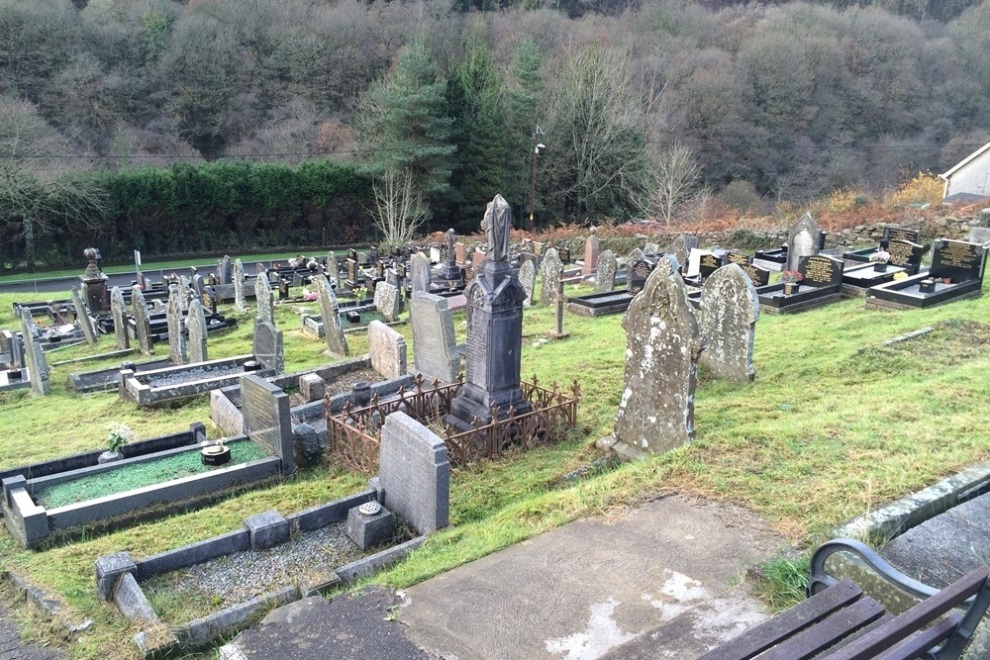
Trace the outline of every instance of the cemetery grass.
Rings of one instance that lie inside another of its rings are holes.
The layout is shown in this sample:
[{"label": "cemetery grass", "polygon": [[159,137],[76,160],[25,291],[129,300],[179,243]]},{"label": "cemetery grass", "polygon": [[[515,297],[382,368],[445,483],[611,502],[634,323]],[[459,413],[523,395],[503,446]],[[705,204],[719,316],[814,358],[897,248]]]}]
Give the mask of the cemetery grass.
[{"label": "cemetery grass", "polygon": [[[990,455],[983,414],[990,358],[981,343],[990,339],[988,298],[893,314],[866,311],[860,298],[795,315],[764,315],[758,322],[754,357],[758,374],[754,384],[727,384],[702,373],[696,404],[697,441],[674,452],[569,482],[563,475],[602,456],[591,444],[609,433],[621,393],[625,344],[620,315],[593,319],[566,315],[567,340],[543,341],[554,325],[553,308],[537,307],[526,311],[522,361],[524,378],[538,374],[542,383],[580,381],[579,428],[559,445],[453,471],[450,528],[436,533],[404,562],[370,579],[404,587],[585,515],[619,516],[630,507],[675,491],[699,494],[750,508],[799,545],[811,550],[837,524],[922,487]],[[212,506],[109,533],[93,533],[40,552],[20,551],[7,534],[0,534],[2,565],[57,593],[97,625],[70,648],[74,657],[134,657],[121,617],[93,595],[93,561],[102,554],[126,549],[139,558],[239,528],[244,517],[273,508],[287,514],[358,491],[366,482],[362,475],[316,470],[261,490],[239,492]],[[184,430],[192,422],[209,420],[206,398],[143,412],[113,393],[79,396],[65,390],[69,365],[53,368],[53,395],[43,400],[18,393],[0,394],[0,405],[6,429],[0,443],[3,466],[17,465],[102,446],[108,421],[129,423],[141,438]],[[303,339],[295,316],[284,305],[276,314],[285,336],[287,372],[325,363],[324,343]],[[210,358],[250,352],[251,315],[245,314],[238,329],[210,344]],[[936,325],[934,336],[881,349],[880,341],[928,325]],[[191,603],[166,618],[176,622],[197,616],[209,603]],[[0,296],[0,327],[14,327],[9,295]],[[352,356],[367,352],[366,338],[360,333],[348,335]],[[85,345],[58,352],[67,358],[95,352]],[[454,316],[459,341],[464,341],[464,315]],[[112,339],[104,336],[96,350],[111,350]],[[410,325],[397,326],[412,347]],[[786,600],[786,579],[774,593]]]}]

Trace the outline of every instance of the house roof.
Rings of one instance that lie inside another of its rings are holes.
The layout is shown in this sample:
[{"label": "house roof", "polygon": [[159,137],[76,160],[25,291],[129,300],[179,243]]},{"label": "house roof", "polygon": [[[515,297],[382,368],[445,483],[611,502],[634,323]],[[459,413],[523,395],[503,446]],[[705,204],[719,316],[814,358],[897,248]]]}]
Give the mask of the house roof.
[{"label": "house roof", "polygon": [[989,150],[990,150],[990,142],[988,142],[961,161],[950,169],[944,173],[939,175],[939,177],[948,180],[952,175],[978,157]]}]

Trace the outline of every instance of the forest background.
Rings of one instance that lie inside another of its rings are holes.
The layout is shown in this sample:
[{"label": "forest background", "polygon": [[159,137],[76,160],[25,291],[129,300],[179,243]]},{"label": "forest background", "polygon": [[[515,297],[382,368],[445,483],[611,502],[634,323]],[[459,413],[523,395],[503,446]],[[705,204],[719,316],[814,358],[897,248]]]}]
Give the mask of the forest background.
[{"label": "forest background", "polygon": [[340,244],[375,238],[373,219],[385,192],[405,198],[398,212],[426,222],[429,229],[476,229],[486,202],[501,192],[524,227],[532,209],[537,226],[647,217],[673,222],[681,215],[726,208],[754,215],[843,191],[854,200],[879,198],[922,170],[941,171],[990,140],[990,0],[844,0],[766,4],[675,0],[425,0],[416,2],[284,0],[0,0],[0,264],[77,263],[84,244],[99,241],[105,257],[124,257],[135,247],[150,255],[272,246]]}]

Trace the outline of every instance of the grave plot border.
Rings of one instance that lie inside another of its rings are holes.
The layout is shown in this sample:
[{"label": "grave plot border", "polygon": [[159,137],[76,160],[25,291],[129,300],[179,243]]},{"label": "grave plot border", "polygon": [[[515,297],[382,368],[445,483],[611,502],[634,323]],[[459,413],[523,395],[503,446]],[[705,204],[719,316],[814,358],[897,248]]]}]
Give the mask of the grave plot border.
[{"label": "grave plot border", "polygon": [[768,295],[783,290],[784,286],[783,282],[762,287],[757,288],[761,311],[774,314],[794,313],[821,306],[841,300],[842,296],[841,291],[842,285],[815,287],[808,285],[801,285],[798,292],[789,296],[779,295]]},{"label": "grave plot border", "polygon": [[[624,313],[628,308],[635,295],[619,290],[614,291],[569,297],[567,307],[568,311],[577,315],[590,318],[607,315]],[[626,294],[624,298],[618,299],[612,303],[598,305],[598,301],[622,296]]]},{"label": "grave plot border", "polygon": [[[118,390],[120,386],[120,373],[123,367],[119,365],[114,367],[83,372],[70,373],[68,379],[70,388],[79,393],[87,393]],[[162,369],[174,366],[168,358],[163,358],[143,362],[133,363],[133,370],[137,373]],[[138,349],[127,349],[122,353],[127,354],[134,353]]]},{"label": "grave plot border", "polygon": [[471,431],[458,432],[442,418],[451,413],[451,402],[463,387],[463,378],[454,384],[442,385],[436,380],[427,390],[423,376],[418,376],[411,391],[401,388],[396,397],[383,401],[374,396],[368,407],[352,408],[348,403],[340,413],[327,412],[326,460],[371,475],[377,470],[382,426],[387,415],[400,409],[421,423],[440,422],[443,426],[442,439],[447,443],[451,465],[456,467],[482,460],[495,460],[506,454],[559,442],[564,436],[564,430],[574,428],[577,417],[577,405],[580,400],[580,386],[577,380],[572,382],[569,396],[555,382],[550,390],[539,386],[536,375],[531,382],[521,381],[523,395],[531,404],[532,411],[518,415],[511,407],[508,414],[500,419],[495,409],[489,423],[473,422]]},{"label": "grave plot border", "polygon": [[[419,536],[339,567],[316,583],[301,575],[294,585],[279,588],[247,601],[233,605],[213,614],[175,626],[166,626],[151,609],[152,619],[142,617],[148,610],[141,611],[128,605],[134,601],[149,604],[139,584],[153,577],[240,552],[251,550],[251,532],[246,521],[242,529],[197,542],[133,562],[128,553],[117,553],[98,558],[96,571],[97,591],[106,599],[113,600],[122,614],[143,630],[134,636],[133,641],[145,657],[162,657],[177,650],[196,651],[209,647],[218,640],[249,627],[263,613],[273,608],[320,593],[330,588],[356,580],[383,566],[397,562],[422,545],[427,536]],[[381,495],[374,488],[283,517],[276,511],[267,512],[286,522],[289,529],[305,533],[346,521],[349,510],[370,501],[377,501]],[[115,594],[126,585],[129,602],[122,607]],[[160,634],[163,625],[168,632],[164,635]]]},{"label": "grave plot border", "polygon": [[952,285],[949,289],[927,294],[908,293],[901,290],[917,284],[922,280],[931,277],[930,273],[926,272],[921,274],[871,287],[866,294],[865,308],[875,310],[907,310],[928,308],[943,304],[982,296],[982,280],[971,280]]},{"label": "grave plot border", "polygon": [[[843,269],[842,297],[847,298],[862,297],[867,295],[868,290],[875,286],[893,281],[896,274],[901,272],[908,273],[907,269],[900,266],[888,265],[886,271],[882,272],[876,271],[872,263],[865,264],[857,263],[854,267]],[[871,278],[867,278],[868,283],[864,287],[859,284],[865,280],[854,279],[857,274],[872,274],[876,274]]]},{"label": "grave plot border", "polygon": [[[222,377],[209,376],[209,372],[224,371],[243,366],[244,362],[255,360],[253,353],[199,363],[181,365],[145,371],[122,370],[118,390],[122,399],[134,401],[140,406],[150,406],[196,396],[214,390],[236,384],[241,376],[248,373],[264,378],[275,374],[274,369],[260,368],[252,372],[238,371]],[[167,378],[171,375],[189,371],[191,367],[204,371],[203,377],[173,385],[154,386],[154,380]]]}]

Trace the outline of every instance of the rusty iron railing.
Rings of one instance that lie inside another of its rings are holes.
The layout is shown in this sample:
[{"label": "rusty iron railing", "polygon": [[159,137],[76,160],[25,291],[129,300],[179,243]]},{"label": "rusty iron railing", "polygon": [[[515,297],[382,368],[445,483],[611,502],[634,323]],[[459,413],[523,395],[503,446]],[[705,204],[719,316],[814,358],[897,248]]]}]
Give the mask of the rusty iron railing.
[{"label": "rusty iron railing", "polygon": [[559,442],[567,431],[576,425],[577,405],[580,399],[580,385],[576,379],[565,393],[555,382],[550,389],[540,386],[535,375],[531,382],[521,382],[521,389],[531,408],[521,414],[511,407],[500,420],[493,412],[491,421],[482,424],[478,419],[472,420],[469,430],[463,431],[451,426],[445,418],[451,411],[451,402],[461,391],[463,380],[444,386],[437,380],[427,387],[423,378],[418,375],[411,390],[400,389],[396,397],[382,401],[374,396],[368,406],[355,408],[348,403],[339,414],[327,414],[327,462],[370,474],[377,472],[382,427],[388,414],[401,410],[429,428],[446,442],[451,463],[455,467],[482,460],[494,460],[505,454]]}]

